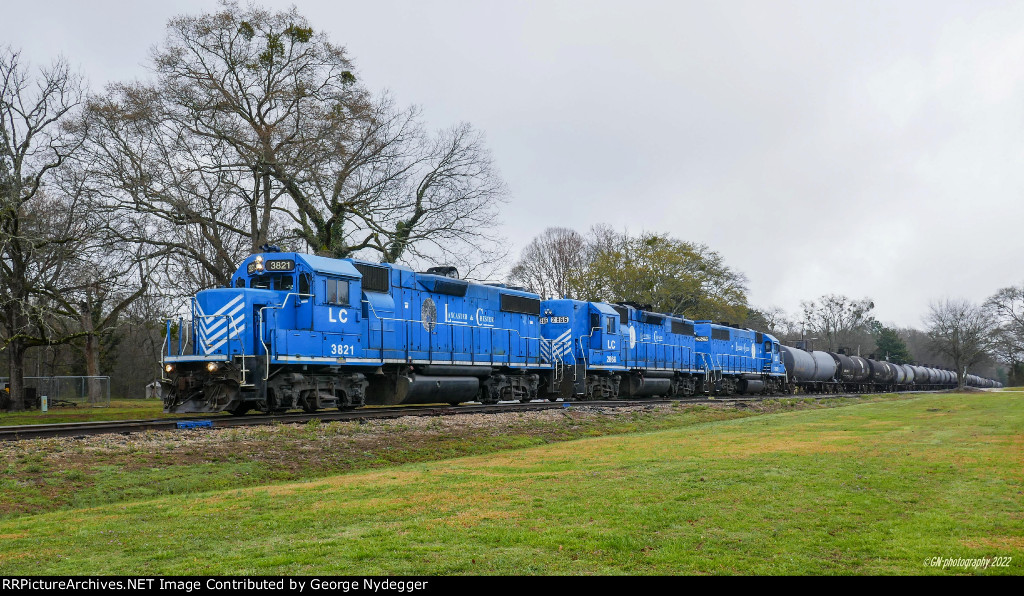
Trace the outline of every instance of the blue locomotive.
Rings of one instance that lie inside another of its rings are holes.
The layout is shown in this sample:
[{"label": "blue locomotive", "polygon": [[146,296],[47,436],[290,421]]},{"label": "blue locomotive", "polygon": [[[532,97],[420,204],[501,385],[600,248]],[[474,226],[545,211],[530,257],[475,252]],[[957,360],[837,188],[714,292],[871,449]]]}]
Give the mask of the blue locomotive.
[{"label": "blue locomotive", "polygon": [[175,346],[169,321],[161,381],[166,412],[270,411],[355,407],[368,404],[395,404],[532,399],[538,396],[539,372],[551,366],[542,361],[538,320],[541,301],[537,295],[506,287],[472,283],[452,277],[450,267],[418,273],[399,265],[370,263],[352,259],[332,259],[297,253],[266,252],[248,257],[232,278],[232,287],[201,291],[192,299],[190,322],[179,321],[180,332]]},{"label": "blue locomotive", "polygon": [[[161,384],[166,412],[229,412],[340,409],[371,405],[549,400],[718,394],[768,394],[808,387],[806,375],[842,387],[848,368],[809,366],[768,334],[709,321],[694,321],[653,312],[634,304],[609,304],[568,299],[543,300],[535,294],[501,284],[479,284],[460,279],[453,267],[437,267],[421,273],[399,265],[329,258],[270,249],[247,258],[232,277],[231,287],[201,291],[191,300],[189,321],[168,321]],[[893,377],[905,384],[907,376],[892,368]],[[881,364],[874,379],[883,379]]]},{"label": "blue locomotive", "polygon": [[697,394],[772,393],[783,389],[786,379],[778,342],[772,335],[705,321],[693,321],[649,311],[632,304],[608,304],[562,299],[543,301],[540,321],[543,357],[552,364],[554,379],[545,385],[563,399],[578,396],[597,398],[662,396],[687,396]]}]

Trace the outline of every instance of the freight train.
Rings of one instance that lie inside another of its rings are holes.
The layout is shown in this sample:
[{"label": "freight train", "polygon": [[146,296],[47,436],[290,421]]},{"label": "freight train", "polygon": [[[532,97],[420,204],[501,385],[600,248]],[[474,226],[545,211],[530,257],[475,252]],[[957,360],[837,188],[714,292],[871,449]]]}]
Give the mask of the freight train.
[{"label": "freight train", "polygon": [[[904,364],[895,364],[887,361],[847,354],[843,352],[809,351],[783,345],[783,358],[791,390],[819,393],[860,393],[874,391],[938,390],[958,387],[957,373],[948,369]],[[1002,387],[1001,383],[974,375],[966,375],[964,384],[969,387],[986,388]]]},{"label": "freight train", "polygon": [[168,320],[162,358],[161,390],[165,412],[270,412],[399,404],[601,399],[697,395],[772,394],[797,391],[874,390],[916,386],[935,388],[948,386],[950,378],[916,372],[910,381],[905,371],[864,375],[856,366],[873,361],[838,355],[826,362],[819,352],[808,353],[781,345],[773,335],[753,330],[656,313],[634,304],[609,304],[568,299],[543,300],[536,294],[502,284],[482,284],[459,279],[456,269],[442,266],[421,273],[400,265],[372,263],[355,259],[334,259],[267,248],[243,261],[228,287],[201,291],[191,299],[189,319]]}]

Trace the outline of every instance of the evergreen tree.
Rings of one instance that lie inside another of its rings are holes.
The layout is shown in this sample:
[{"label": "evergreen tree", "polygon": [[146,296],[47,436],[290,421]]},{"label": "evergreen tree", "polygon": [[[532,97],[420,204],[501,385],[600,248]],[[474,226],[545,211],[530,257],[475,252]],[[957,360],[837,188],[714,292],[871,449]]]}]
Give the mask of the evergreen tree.
[{"label": "evergreen tree", "polygon": [[891,362],[897,364],[912,364],[913,360],[905,342],[899,336],[896,330],[891,328],[879,325],[876,332],[876,357],[880,359],[887,359]]}]

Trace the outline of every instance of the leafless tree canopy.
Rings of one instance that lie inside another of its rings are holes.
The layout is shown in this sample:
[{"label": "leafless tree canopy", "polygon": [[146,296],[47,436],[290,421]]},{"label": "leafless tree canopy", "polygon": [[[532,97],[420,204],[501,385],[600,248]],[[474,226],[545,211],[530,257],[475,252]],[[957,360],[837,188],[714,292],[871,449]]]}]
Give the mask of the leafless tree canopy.
[{"label": "leafless tree canopy", "polygon": [[97,174],[109,178],[108,203],[145,216],[131,239],[159,245],[167,254],[185,257],[169,274],[183,286],[183,293],[228,282],[239,260],[265,243],[308,249],[328,257],[362,256],[392,262],[404,260],[457,261],[464,271],[478,264],[492,262],[503,254],[493,232],[506,191],[481,134],[465,123],[431,135],[425,131],[416,108],[397,109],[387,95],[376,98],[358,84],[348,54],[292,8],[278,13],[225,1],[216,13],[176,17],[169,23],[167,37],[152,56],[153,81],[111,85],[103,95],[91,98],[84,126],[90,128],[88,149]]},{"label": "leafless tree canopy", "polygon": [[57,331],[51,315],[64,289],[66,265],[82,232],[81,223],[70,215],[75,205],[67,203],[56,188],[51,188],[55,175],[80,145],[80,138],[65,125],[80,102],[82,95],[80,78],[70,71],[66,61],[59,60],[46,67],[35,69],[23,64],[19,53],[9,48],[0,49],[0,328],[11,374],[11,392],[14,409],[23,409],[23,364],[26,350],[33,345],[44,345],[65,340]]},{"label": "leafless tree canopy", "polygon": [[928,315],[925,320],[933,351],[946,356],[953,362],[958,376],[960,389],[964,387],[964,378],[968,368],[984,360],[992,348],[993,334],[996,324],[989,311],[964,299],[945,299],[931,304]]},{"label": "leafless tree canopy", "polygon": [[993,335],[993,353],[1002,361],[1009,365],[1012,381],[1019,382],[1024,362],[1024,285],[1002,288],[986,301],[985,306],[992,313],[997,325]]},{"label": "leafless tree canopy", "polygon": [[840,347],[849,347],[858,335],[869,335],[868,328],[873,319],[870,313],[875,304],[868,298],[856,300],[840,295],[825,295],[816,300],[802,302],[803,314],[803,323],[806,333],[814,335],[826,342],[829,351],[835,351]]},{"label": "leafless tree canopy", "polygon": [[509,278],[512,283],[521,285],[545,298],[581,298],[583,294],[581,284],[588,265],[588,252],[590,248],[582,235],[571,229],[559,227],[549,227],[523,249],[520,259],[512,269]]}]

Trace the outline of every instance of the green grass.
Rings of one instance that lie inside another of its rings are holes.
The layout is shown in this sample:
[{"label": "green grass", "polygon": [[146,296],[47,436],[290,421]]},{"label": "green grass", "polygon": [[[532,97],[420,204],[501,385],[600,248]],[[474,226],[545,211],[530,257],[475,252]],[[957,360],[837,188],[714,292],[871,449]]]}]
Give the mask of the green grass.
[{"label": "green grass", "polygon": [[[881,400],[843,408],[814,408],[700,423],[676,428],[554,443],[474,457],[391,466],[305,482],[226,490],[22,516],[0,521],[0,575],[121,573],[200,574],[681,574],[923,574],[938,573],[1021,574],[1024,569],[1024,400],[997,392]],[[1011,557],[1010,566],[982,571],[926,567],[922,562],[933,557],[993,557]]]},{"label": "green grass", "polygon": [[671,428],[755,414],[744,410],[697,406],[604,415],[577,409],[550,411],[547,418],[516,415],[505,417],[505,422],[482,427],[460,424],[461,417],[369,422],[323,422],[316,420],[304,425],[279,425],[207,431],[172,431],[125,436],[105,435],[81,442],[68,439],[52,439],[0,444],[6,466],[0,467],[0,519],[61,509],[71,509],[172,495],[190,495],[217,489],[253,487],[269,483],[321,478],[347,472],[384,468],[411,462],[426,462],[516,449],[581,438]]},{"label": "green grass", "polygon": [[35,411],[13,412],[0,411],[0,426],[9,426],[82,422],[189,417],[193,417],[197,415],[163,414],[163,401],[156,399],[148,400],[111,400],[109,407],[92,407],[87,404],[83,404],[76,407],[51,407],[48,412]]}]

